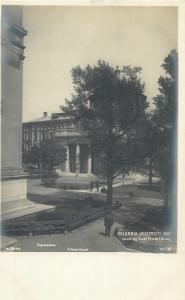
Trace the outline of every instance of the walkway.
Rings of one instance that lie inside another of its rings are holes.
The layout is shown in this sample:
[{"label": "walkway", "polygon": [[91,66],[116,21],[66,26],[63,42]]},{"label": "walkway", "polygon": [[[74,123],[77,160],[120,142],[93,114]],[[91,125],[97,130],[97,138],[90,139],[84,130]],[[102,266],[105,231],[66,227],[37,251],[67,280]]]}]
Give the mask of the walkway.
[{"label": "walkway", "polygon": [[[85,225],[65,235],[63,234],[59,234],[36,236],[29,236],[15,237],[17,242],[11,250],[20,251],[33,251],[42,252],[46,251],[50,252],[55,251],[61,252],[70,251],[110,252],[127,251],[112,235],[110,238],[104,235],[104,228],[103,219],[98,220]],[[141,190],[134,187],[120,186],[115,191],[114,196],[114,200],[119,200],[122,204],[122,206],[114,212],[115,222],[112,232],[116,227],[120,227],[123,223],[127,228],[129,224],[141,220],[146,214],[147,210],[157,206],[159,207],[163,205],[163,201],[160,197],[160,193],[145,190]],[[79,192],[73,191],[64,191],[59,189],[49,188],[40,185],[40,180],[32,180],[28,182],[28,191],[29,199],[37,203],[53,205],[61,204],[65,201],[74,200],[82,200],[87,197],[87,193],[80,191]],[[98,198],[105,199],[105,194],[100,193],[96,193],[96,199]],[[129,191],[134,191],[134,197],[129,197]],[[95,193],[87,192],[92,195]]]},{"label": "walkway", "polygon": [[[87,252],[116,252],[127,251],[111,234],[111,238],[104,235],[104,229],[103,218],[94,222],[88,224],[71,232],[66,234],[67,235],[61,234],[34,236],[16,237],[18,241],[14,246],[16,251],[32,251],[43,252],[48,251],[50,252],[55,251],[64,252],[68,251],[69,252],[73,251],[74,252],[78,251]],[[112,232],[114,232],[115,228],[121,225],[115,222],[112,228]]]}]

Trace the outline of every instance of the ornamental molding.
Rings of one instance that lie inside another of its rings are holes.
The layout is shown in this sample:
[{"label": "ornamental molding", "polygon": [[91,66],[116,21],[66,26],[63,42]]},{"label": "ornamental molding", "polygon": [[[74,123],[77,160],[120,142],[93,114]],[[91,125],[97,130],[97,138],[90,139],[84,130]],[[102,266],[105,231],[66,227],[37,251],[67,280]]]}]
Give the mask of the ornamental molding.
[{"label": "ornamental molding", "polygon": [[24,51],[25,47],[23,44],[23,37],[27,35],[27,31],[23,28],[11,22],[7,19],[3,17],[2,20],[2,43],[1,41],[2,47],[6,48],[6,51],[10,51],[18,55],[20,60],[24,60],[25,56],[24,55]]}]

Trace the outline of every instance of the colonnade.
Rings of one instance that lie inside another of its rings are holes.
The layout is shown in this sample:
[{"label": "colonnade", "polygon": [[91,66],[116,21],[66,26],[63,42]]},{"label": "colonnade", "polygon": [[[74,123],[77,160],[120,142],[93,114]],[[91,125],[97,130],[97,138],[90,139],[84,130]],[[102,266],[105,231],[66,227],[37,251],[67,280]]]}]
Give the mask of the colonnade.
[{"label": "colonnade", "polygon": [[[80,173],[80,144],[78,143],[76,145],[75,143],[76,156],[75,154],[76,163],[75,161],[76,165],[76,173]],[[70,166],[70,161],[69,148],[69,144],[67,144],[65,145],[66,151],[66,155],[65,168],[65,172],[69,173],[70,171],[71,173]],[[87,173],[91,174],[92,172],[92,158],[90,153],[88,153],[87,158]]]}]

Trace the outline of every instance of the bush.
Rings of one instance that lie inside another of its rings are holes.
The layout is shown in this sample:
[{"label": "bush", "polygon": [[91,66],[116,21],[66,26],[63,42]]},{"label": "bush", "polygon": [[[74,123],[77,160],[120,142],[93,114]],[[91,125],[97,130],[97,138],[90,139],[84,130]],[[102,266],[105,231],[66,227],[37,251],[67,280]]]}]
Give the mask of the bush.
[{"label": "bush", "polygon": [[42,171],[41,174],[41,180],[42,184],[46,185],[47,186],[55,185],[59,176],[56,171],[52,170],[53,171],[48,171],[48,170],[46,171]]},{"label": "bush", "polygon": [[108,190],[104,187],[101,188],[101,193],[106,193],[107,191]]}]

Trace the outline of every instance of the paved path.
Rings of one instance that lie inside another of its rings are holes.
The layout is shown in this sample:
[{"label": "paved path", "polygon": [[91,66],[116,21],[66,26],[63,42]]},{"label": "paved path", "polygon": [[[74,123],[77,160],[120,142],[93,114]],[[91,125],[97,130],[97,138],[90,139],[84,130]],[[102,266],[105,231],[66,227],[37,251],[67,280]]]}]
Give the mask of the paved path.
[{"label": "paved path", "polygon": [[[120,245],[118,241],[111,234],[111,238],[104,235],[104,228],[103,219],[99,220],[95,221],[75,230],[72,232],[65,235],[61,234],[34,236],[16,237],[18,241],[14,246],[17,250],[24,251],[28,251],[32,252],[34,251],[41,252],[50,251],[50,252],[54,251],[58,251],[62,252],[67,251],[71,252],[72,251],[80,251],[87,252],[87,251],[94,252],[110,252],[127,251],[124,247]],[[121,225],[115,222],[112,228],[113,233],[115,228]]]},{"label": "paved path", "polygon": [[[72,232],[65,235],[61,234],[36,236],[14,237],[19,241],[13,246],[22,251],[50,251],[48,252],[57,251],[88,251],[103,252],[110,251],[108,252],[126,251],[126,249],[121,245],[118,242],[113,236],[109,237],[104,236],[104,228],[103,219],[99,219],[99,220],[92,222],[81,227]],[[147,209],[157,206],[162,206],[162,199],[153,199],[148,191],[134,190],[134,197],[129,199],[128,194],[129,190],[126,186],[127,191],[120,195],[121,191],[117,190],[115,191],[114,200],[119,200],[122,204],[122,206],[114,212],[115,222],[113,230],[114,232],[115,227],[120,227],[122,223],[127,227],[129,223],[135,222],[143,218],[146,214]],[[31,180],[28,185],[28,189],[30,200],[38,203],[55,205],[62,204],[64,200],[69,201],[69,199],[77,200],[83,200],[84,197],[88,197],[86,193],[75,193],[75,191],[66,191],[49,188],[44,187],[40,185],[38,180]],[[105,195],[99,192],[99,196],[105,199]],[[160,193],[153,193],[156,197]],[[96,199],[98,198],[98,193],[96,193]]]}]

